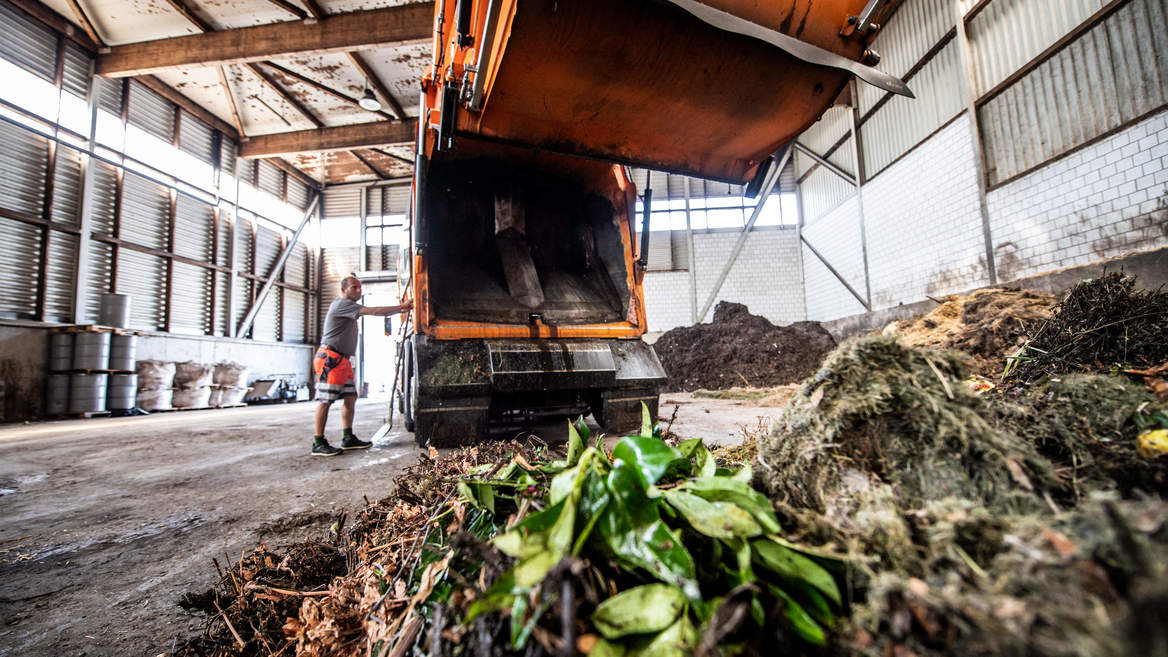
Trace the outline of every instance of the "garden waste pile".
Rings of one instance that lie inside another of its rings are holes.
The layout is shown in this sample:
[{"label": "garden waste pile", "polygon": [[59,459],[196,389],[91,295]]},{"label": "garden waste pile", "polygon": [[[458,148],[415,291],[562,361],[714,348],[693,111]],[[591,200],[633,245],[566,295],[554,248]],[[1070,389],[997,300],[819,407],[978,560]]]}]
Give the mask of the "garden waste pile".
[{"label": "garden waste pile", "polygon": [[[433,450],[396,481],[393,494],[360,510],[347,530],[342,516],[328,537],[275,550],[263,546],[223,571],[216,587],[183,600],[208,614],[204,633],[180,646],[180,655],[281,655],[400,657],[411,655],[635,655],[1060,656],[1168,655],[1168,439],[1168,400],[1158,396],[1168,364],[1161,360],[1168,324],[1140,324],[1163,310],[1163,293],[1138,292],[1121,277],[1084,281],[1027,331],[1000,386],[971,386],[969,356],[958,351],[914,346],[895,336],[853,338],[833,350],[801,384],[755,444],[708,450],[701,440],[670,437],[646,420],[636,436],[594,437],[580,420],[567,426],[567,447],[555,451],[540,443],[494,442],[440,456]],[[1102,293],[1114,300],[1123,289],[1136,310],[1083,302]]]}]

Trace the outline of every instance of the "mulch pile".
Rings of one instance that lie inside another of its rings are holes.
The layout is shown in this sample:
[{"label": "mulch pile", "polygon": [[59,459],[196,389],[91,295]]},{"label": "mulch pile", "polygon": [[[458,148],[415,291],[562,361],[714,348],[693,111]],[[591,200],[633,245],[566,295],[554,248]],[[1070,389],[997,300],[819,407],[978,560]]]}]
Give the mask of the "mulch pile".
[{"label": "mulch pile", "polygon": [[673,329],[663,334],[653,346],[669,377],[661,390],[666,392],[725,389],[736,386],[767,387],[797,382],[815,372],[823,358],[835,345],[835,339],[817,322],[797,322],[788,326],[777,327],[764,317],[751,314],[745,305],[722,301],[716,306],[712,322]]},{"label": "mulch pile", "polygon": [[1048,319],[1035,327],[1017,358],[1017,364],[1008,378],[1016,381],[1031,382],[1046,376],[1072,372],[1110,372],[1134,369],[1146,370],[1168,363],[1168,290],[1139,290],[1135,278],[1116,272],[1096,279],[1086,279],[1067,292]]},{"label": "mulch pile", "polygon": [[912,346],[957,350],[971,355],[970,368],[973,374],[993,379],[1001,378],[1007,358],[1015,353],[1024,342],[1028,334],[1049,317],[1057,299],[1052,295],[1038,292],[1008,288],[984,288],[966,296],[951,295],[938,299],[941,303],[930,312],[908,319],[892,322],[881,331],[882,335],[898,337]]}]

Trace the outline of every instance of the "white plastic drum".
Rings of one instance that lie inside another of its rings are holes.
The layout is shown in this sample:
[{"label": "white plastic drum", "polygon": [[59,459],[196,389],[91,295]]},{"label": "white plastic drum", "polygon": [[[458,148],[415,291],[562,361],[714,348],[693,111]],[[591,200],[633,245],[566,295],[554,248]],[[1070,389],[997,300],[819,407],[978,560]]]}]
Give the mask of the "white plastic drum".
[{"label": "white plastic drum", "polygon": [[129,410],[134,407],[136,402],[137,388],[137,374],[114,374],[109,377],[106,402],[109,411]]},{"label": "white plastic drum", "polygon": [[49,372],[63,372],[73,369],[74,335],[69,333],[50,333],[49,338]]},{"label": "white plastic drum", "polygon": [[68,405],[70,389],[70,374],[50,374],[47,378],[47,382],[44,413],[48,415],[59,415],[65,413],[68,409]]},{"label": "white plastic drum", "polygon": [[69,411],[73,413],[96,412],[106,410],[106,397],[108,378],[107,374],[71,374]]},{"label": "white plastic drum", "polygon": [[129,328],[131,298],[129,294],[107,293],[101,297],[99,320],[101,325],[119,328]]},{"label": "white plastic drum", "polygon": [[137,335],[112,335],[108,370],[134,371],[136,367],[136,357]]},{"label": "white plastic drum", "polygon": [[74,340],[73,369],[77,370],[90,369],[108,369],[111,339],[111,333],[77,333]]}]

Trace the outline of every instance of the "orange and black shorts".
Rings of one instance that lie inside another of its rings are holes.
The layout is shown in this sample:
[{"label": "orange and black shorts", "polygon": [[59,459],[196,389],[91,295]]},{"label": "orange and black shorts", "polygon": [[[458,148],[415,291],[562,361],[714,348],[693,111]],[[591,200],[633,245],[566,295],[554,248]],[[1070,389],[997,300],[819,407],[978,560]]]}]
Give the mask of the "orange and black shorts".
[{"label": "orange and black shorts", "polygon": [[354,373],[350,358],[326,346],[320,348],[314,358],[314,371],[316,378],[316,400],[325,403],[330,403],[341,397],[357,396],[354,379]]}]

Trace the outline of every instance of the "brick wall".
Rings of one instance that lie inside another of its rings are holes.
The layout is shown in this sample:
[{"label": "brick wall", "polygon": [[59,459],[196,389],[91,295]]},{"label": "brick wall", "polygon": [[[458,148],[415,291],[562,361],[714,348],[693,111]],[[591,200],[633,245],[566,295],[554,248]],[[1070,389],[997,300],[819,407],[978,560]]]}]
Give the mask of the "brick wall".
[{"label": "brick wall", "polygon": [[863,210],[866,229],[873,309],[877,310],[986,285],[990,282],[985,260],[985,243],[979,204],[974,151],[968,116],[963,114],[919,146],[906,157],[883,171],[863,187]]},{"label": "brick wall", "polygon": [[[797,239],[795,230],[766,227],[755,229],[748,237],[734,266],[730,271],[715,300],[727,300],[746,304],[752,312],[766,317],[777,324],[787,324],[805,319],[802,282],[799,269]],[[649,272],[644,279],[649,330],[655,332],[691,324],[690,282],[688,270],[671,272]],[[699,313],[731,253],[741,231],[734,230],[696,231],[694,235],[695,269]],[[706,316],[698,321],[711,321],[713,307]]]},{"label": "brick wall", "polygon": [[1168,112],[1161,112],[1123,131],[1110,136],[1054,162],[1041,169],[989,192],[987,200],[999,280],[1006,281],[1129,253],[1168,246]]}]

